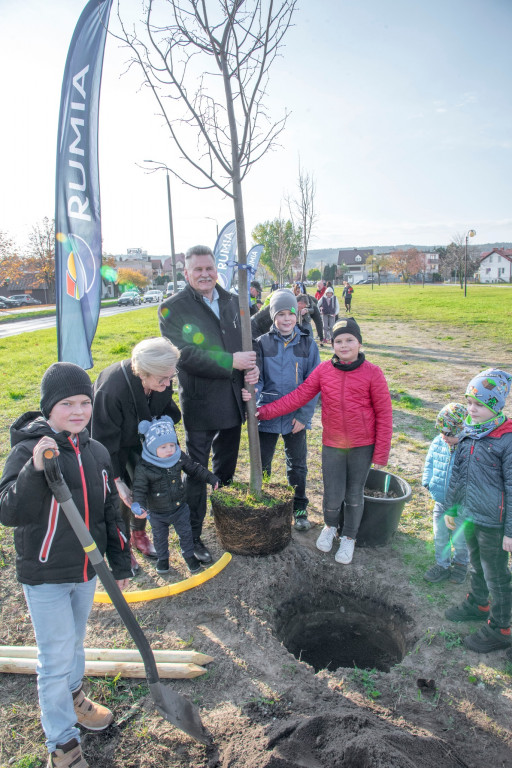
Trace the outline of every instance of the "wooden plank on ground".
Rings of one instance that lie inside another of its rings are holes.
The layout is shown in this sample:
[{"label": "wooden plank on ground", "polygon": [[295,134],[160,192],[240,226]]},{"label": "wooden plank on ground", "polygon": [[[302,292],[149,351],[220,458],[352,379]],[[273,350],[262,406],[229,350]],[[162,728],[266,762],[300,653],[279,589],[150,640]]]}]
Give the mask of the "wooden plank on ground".
[{"label": "wooden plank on ground", "polygon": [[[119,674],[126,678],[145,678],[146,674],[143,662],[102,661],[86,660],[85,669],[85,675],[93,677],[114,677]],[[207,669],[192,663],[172,663],[165,662],[156,664],[160,678],[167,679],[177,679],[194,678],[206,673]],[[35,674],[37,660],[33,658],[18,658],[4,656],[0,658],[0,673]]]},{"label": "wooden plank on ground", "polygon": [[[201,666],[213,662],[213,657],[191,650],[172,650],[158,649],[153,651],[156,663],[193,663]],[[138,662],[143,661],[138,649],[109,649],[85,648],[85,654],[86,660],[107,661]],[[37,646],[0,646],[0,657],[25,658],[37,658]]]}]

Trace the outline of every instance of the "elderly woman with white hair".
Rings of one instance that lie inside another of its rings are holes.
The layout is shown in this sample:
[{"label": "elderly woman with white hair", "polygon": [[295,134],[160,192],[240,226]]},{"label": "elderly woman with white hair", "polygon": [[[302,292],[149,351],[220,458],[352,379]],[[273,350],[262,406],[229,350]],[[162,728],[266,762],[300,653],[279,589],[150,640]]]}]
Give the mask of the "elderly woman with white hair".
[{"label": "elderly woman with white hair", "polygon": [[[145,556],[156,557],[156,551],[146,532],[146,519],[136,519],[129,509],[133,500],[131,491],[134,469],[141,455],[142,447],[138,432],[138,426],[141,421],[160,417],[164,415],[170,416],[175,424],[181,419],[181,412],[173,400],[172,378],[175,374],[180,352],[167,338],[156,337],[141,341],[133,348],[131,359],[114,363],[101,372],[94,385],[94,398],[92,418],[92,436],[108,449],[111,457],[117,489],[123,504],[123,516],[135,547]],[[132,571],[138,570],[138,564],[132,554]]]}]

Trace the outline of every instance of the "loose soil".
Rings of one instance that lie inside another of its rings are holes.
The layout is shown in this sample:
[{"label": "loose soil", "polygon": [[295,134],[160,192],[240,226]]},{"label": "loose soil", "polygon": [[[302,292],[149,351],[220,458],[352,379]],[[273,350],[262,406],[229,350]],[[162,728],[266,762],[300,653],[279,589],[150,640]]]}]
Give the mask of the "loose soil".
[{"label": "loose soil", "polygon": [[[146,768],[153,766],[208,768],[408,768],[503,767],[512,765],[511,730],[512,667],[501,652],[479,656],[464,649],[461,638],[475,628],[451,624],[443,618],[446,607],[463,599],[467,586],[444,582],[438,586],[425,583],[421,575],[433,562],[429,496],[421,487],[421,472],[435,414],[448,400],[461,399],[467,379],[487,365],[508,366],[501,350],[489,341],[478,349],[486,356],[476,359],[470,348],[470,331],[450,331],[451,340],[443,340],[437,328],[381,321],[365,323],[362,334],[372,340],[366,350],[369,359],[381,365],[393,389],[395,431],[389,470],[409,481],[414,491],[392,544],[381,548],[357,548],[351,566],[337,565],[333,553],[321,554],[314,545],[323,521],[319,443],[320,412],[315,415],[316,435],[311,434],[308,488],[312,529],[305,533],[293,532],[291,541],[281,552],[264,557],[236,556],[216,578],[179,596],[131,605],[154,648],[193,648],[215,657],[206,674],[196,679],[165,683],[193,700],[211,737],[210,746],[200,746],[156,714],[143,681],[86,681],[90,694],[113,708],[118,724],[102,734],[84,734],[83,747],[91,767]],[[35,677],[3,675],[0,696],[2,711],[0,726],[1,764],[29,768],[45,764],[45,752],[39,723]],[[8,535],[3,543],[1,644],[33,645],[34,638],[21,591],[14,578],[14,554]],[[91,616],[86,642],[89,647],[134,647],[112,606],[96,605]],[[142,569],[131,589],[145,589],[187,577],[173,537],[172,574],[159,578],[151,562],[139,556]],[[216,559],[223,554],[210,516],[203,537]],[[276,456],[274,479],[282,476],[282,448]],[[243,460],[237,479],[247,479]]]}]

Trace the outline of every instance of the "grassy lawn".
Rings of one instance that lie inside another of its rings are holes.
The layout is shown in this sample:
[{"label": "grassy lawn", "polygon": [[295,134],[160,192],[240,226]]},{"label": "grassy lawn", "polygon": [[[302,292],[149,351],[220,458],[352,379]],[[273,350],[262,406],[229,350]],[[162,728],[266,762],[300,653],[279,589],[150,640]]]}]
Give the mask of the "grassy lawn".
[{"label": "grassy lawn", "polygon": [[[458,285],[429,284],[423,287],[419,285],[384,284],[373,286],[373,291],[371,285],[355,286],[352,303],[353,315],[376,321],[384,315],[395,319],[421,321],[445,326],[449,335],[449,326],[466,327],[471,326],[478,332],[489,333],[489,327],[494,327],[502,339],[509,337],[512,332],[512,285],[468,285],[466,298]],[[335,292],[341,294],[339,287]]]}]

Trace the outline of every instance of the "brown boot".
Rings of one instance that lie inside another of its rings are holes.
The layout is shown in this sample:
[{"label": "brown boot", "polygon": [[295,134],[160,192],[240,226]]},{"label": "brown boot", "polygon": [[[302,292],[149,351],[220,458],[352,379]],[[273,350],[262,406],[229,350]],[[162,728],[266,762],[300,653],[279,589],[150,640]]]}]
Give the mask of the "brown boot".
[{"label": "brown boot", "polygon": [[156,551],[153,544],[145,530],[131,530],[131,540],[136,549],[146,556],[152,558],[156,558],[157,556]]},{"label": "brown boot", "polygon": [[113,722],[114,718],[112,712],[107,708],[102,705],[93,702],[84,695],[82,688],[73,693],[73,702],[78,724],[86,729],[94,731],[100,731],[105,729]]},{"label": "brown boot", "polygon": [[49,755],[47,764],[47,768],[89,768],[89,765],[83,756],[80,744],[73,738],[65,744],[57,746],[56,750]]}]

